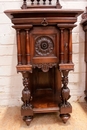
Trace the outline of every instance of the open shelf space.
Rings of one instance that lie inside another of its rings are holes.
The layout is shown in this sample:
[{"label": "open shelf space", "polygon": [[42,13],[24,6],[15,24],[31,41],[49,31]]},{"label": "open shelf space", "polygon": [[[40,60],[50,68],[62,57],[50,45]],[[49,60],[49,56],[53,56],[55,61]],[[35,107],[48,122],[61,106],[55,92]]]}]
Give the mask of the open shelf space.
[{"label": "open shelf space", "polygon": [[36,93],[34,93],[33,102],[32,100],[33,109],[34,113],[38,113],[43,112],[41,113],[50,112],[57,112],[59,109],[58,104],[58,100],[56,94],[54,94],[54,93],[51,89],[47,90],[49,89],[42,90],[44,89],[40,89],[36,90]]}]

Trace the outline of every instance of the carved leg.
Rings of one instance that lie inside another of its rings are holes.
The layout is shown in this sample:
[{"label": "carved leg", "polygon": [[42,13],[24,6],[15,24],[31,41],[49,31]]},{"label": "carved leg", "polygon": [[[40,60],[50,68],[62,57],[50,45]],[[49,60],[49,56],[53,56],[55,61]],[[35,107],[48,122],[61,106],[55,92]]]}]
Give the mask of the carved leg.
[{"label": "carved leg", "polygon": [[67,88],[68,80],[68,76],[69,70],[62,70],[63,77],[62,78],[62,82],[63,86],[61,90],[61,97],[62,101],[60,105],[60,116],[65,124],[70,117],[70,114],[68,114],[72,112],[72,107],[69,102],[66,101],[70,98],[70,91],[68,87]]},{"label": "carved leg", "polygon": [[22,73],[23,77],[23,82],[24,88],[22,92],[22,98],[21,98],[23,102],[23,104],[21,108],[21,115],[24,116],[23,120],[25,121],[27,125],[29,125],[33,117],[33,112],[31,103],[30,103],[32,99],[30,90],[29,89],[29,73],[28,72],[24,72]]}]

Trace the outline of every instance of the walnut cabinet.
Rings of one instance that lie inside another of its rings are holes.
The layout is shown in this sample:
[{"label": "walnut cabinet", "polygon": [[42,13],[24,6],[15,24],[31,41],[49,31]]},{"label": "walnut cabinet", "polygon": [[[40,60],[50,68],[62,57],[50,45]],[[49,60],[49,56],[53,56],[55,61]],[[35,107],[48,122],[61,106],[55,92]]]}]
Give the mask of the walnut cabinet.
[{"label": "walnut cabinet", "polygon": [[75,23],[77,20],[77,16],[81,14],[82,10],[61,9],[61,6],[58,0],[56,6],[51,6],[51,4],[48,6],[45,5],[41,6],[38,3],[37,6],[32,5],[28,7],[26,1],[27,0],[24,0],[24,2],[22,6],[22,9],[11,10],[7,10],[5,11],[6,15],[10,18],[13,24],[12,28],[13,27],[16,31],[17,45],[17,55],[18,63],[16,67],[17,68],[17,72],[21,72],[21,73],[23,77],[23,84],[24,88],[22,92],[22,98],[23,104],[21,107],[21,115],[23,116],[23,120],[25,121],[27,125],[29,125],[35,113],[59,112],[61,118],[64,123],[68,120],[72,111],[72,107],[68,100],[70,97],[70,90],[68,87],[68,77],[69,71],[73,70],[74,69],[74,65],[72,61],[72,29],[76,26]]}]

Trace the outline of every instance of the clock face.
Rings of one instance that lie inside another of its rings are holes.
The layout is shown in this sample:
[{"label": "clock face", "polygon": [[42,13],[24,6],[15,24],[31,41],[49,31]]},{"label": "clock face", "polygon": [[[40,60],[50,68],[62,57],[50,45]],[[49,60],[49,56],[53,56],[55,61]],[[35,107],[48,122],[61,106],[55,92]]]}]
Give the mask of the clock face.
[{"label": "clock face", "polygon": [[53,53],[54,46],[53,41],[50,37],[46,36],[41,36],[37,38],[35,42],[35,50],[37,57],[38,55],[43,56],[47,56]]}]

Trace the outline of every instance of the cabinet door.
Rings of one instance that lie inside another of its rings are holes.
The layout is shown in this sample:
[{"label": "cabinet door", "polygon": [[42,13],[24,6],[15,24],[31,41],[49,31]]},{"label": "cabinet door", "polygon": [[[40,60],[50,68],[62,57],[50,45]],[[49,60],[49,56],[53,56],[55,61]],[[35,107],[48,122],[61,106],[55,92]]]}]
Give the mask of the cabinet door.
[{"label": "cabinet door", "polygon": [[59,33],[60,35],[59,30],[56,29],[56,27],[47,26],[49,27],[34,27],[32,31],[31,29],[30,36],[30,40],[31,56],[31,60],[32,64],[47,63],[58,63],[59,61]]}]

